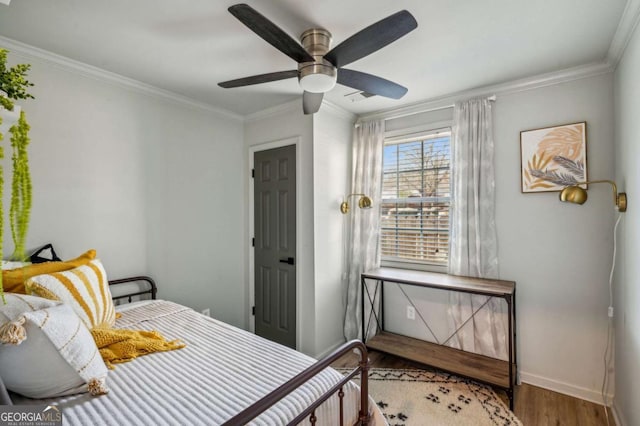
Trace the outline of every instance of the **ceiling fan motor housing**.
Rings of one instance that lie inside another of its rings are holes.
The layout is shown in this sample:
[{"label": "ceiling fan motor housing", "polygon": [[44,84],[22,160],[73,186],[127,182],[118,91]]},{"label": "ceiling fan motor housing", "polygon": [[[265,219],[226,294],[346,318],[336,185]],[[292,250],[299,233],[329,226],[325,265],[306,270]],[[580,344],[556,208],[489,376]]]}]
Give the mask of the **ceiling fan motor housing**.
[{"label": "ceiling fan motor housing", "polygon": [[405,95],[408,89],[396,83],[371,74],[343,68],[345,66],[381,49],[417,28],[417,20],[406,10],[401,10],[365,28],[343,41],[337,46],[330,49],[332,38],[330,32],[321,28],[311,28],[300,35],[300,43],[292,38],[278,26],[247,4],[240,3],[229,7],[229,12],[247,27],[275,48],[295,61],[298,65],[297,69],[266,73],[217,83],[221,87],[226,88],[241,87],[298,77],[300,87],[304,90],[302,98],[304,114],[313,114],[319,110],[326,92],[330,91],[338,82],[342,85],[375,96],[382,96],[393,99],[399,99]]},{"label": "ceiling fan motor housing", "polygon": [[332,39],[330,31],[322,29],[309,29],[302,34],[300,38],[302,45],[309,54],[314,57],[315,61],[311,62],[303,62],[299,64],[298,71],[299,85],[306,91],[314,93],[323,93],[329,91],[335,86],[337,78],[337,70],[335,66],[328,61],[324,59],[324,55],[329,51]]}]

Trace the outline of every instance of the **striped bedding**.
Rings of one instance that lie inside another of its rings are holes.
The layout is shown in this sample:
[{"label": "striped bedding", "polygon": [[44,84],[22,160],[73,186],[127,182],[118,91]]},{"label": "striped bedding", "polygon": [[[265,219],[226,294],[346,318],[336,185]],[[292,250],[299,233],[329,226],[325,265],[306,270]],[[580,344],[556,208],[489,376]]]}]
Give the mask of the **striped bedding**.
[{"label": "striped bedding", "polygon": [[[155,300],[122,306],[122,317],[116,321],[116,328],[158,330],[168,339],[180,338],[188,344],[184,349],[145,356],[128,363],[120,364],[108,376],[107,383],[111,390],[107,396],[94,397],[84,394],[49,400],[31,400],[14,395],[14,404],[54,404],[61,408],[66,425],[210,425],[221,424],[316,361],[310,357],[219,321],[202,315],[189,308],[171,302]],[[272,407],[251,423],[258,425],[284,425],[332,386],[341,376],[331,368],[327,370]],[[359,391],[356,385],[350,383],[345,389],[345,424],[353,424],[357,418]],[[316,413],[319,425],[338,425],[338,400],[332,397]],[[373,424],[386,424],[375,404],[370,404],[374,409]]]}]

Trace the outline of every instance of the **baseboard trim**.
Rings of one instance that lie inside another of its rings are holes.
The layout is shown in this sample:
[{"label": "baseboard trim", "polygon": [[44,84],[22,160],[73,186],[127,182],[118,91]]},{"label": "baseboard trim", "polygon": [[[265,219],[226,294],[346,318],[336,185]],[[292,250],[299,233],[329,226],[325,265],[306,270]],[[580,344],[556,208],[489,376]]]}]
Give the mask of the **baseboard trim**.
[{"label": "baseboard trim", "polygon": [[[546,389],[556,392],[574,397],[601,405],[603,405],[602,396],[600,392],[596,390],[589,389],[571,384],[555,380],[522,371],[519,374],[521,382]],[[609,400],[613,397],[610,394],[606,396]]]},{"label": "baseboard trim", "polygon": [[627,424],[623,415],[622,415],[618,406],[614,399],[614,402],[611,408],[612,414],[613,412],[614,421],[617,426],[627,426]]},{"label": "baseboard trim", "polygon": [[330,346],[329,348],[320,353],[315,355],[314,358],[320,360],[327,356],[343,344],[346,342],[343,338],[342,340],[338,341]]}]

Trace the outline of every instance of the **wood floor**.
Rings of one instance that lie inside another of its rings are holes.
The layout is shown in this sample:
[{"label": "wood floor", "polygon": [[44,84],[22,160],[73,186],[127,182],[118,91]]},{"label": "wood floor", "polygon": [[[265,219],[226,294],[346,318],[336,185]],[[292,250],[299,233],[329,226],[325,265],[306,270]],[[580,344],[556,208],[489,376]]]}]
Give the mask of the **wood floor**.
[{"label": "wood floor", "polygon": [[[515,413],[525,426],[608,426],[603,406],[526,384],[516,386],[515,397]],[[409,361],[376,351],[369,351],[371,366],[375,368],[422,369],[428,368],[423,365]],[[355,354],[341,358],[332,365],[335,367],[349,367],[357,364],[358,358]],[[609,410],[609,425],[616,425]],[[507,402],[507,398],[504,392],[497,390],[498,394]]]}]

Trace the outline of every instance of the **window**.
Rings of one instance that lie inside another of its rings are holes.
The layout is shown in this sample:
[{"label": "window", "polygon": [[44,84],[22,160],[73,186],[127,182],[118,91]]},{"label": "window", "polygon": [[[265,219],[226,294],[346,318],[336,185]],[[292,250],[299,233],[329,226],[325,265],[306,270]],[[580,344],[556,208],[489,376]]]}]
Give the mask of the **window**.
[{"label": "window", "polygon": [[404,138],[388,138],[385,142],[383,158],[383,178],[381,232],[381,250],[382,260],[388,262],[405,262],[444,266],[448,265],[449,237],[450,172],[450,142],[451,132],[449,128]]}]

